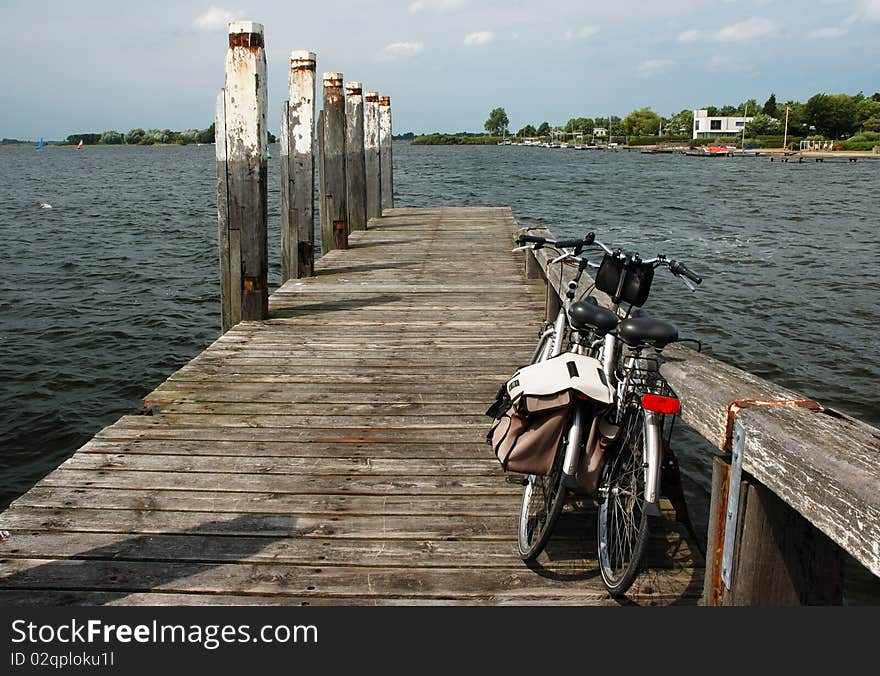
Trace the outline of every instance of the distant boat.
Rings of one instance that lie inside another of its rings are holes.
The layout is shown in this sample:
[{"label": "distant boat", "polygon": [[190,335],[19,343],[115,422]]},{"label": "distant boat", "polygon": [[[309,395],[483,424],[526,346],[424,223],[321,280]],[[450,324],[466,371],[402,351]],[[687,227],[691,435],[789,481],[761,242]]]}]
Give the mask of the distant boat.
[{"label": "distant boat", "polygon": [[39,143],[39,144],[36,150],[38,151],[42,151],[44,147],[44,141],[43,137],[41,137]]},{"label": "distant boat", "polygon": [[83,141],[81,138],[80,140],[76,147],[77,150],[81,150],[83,147]]}]

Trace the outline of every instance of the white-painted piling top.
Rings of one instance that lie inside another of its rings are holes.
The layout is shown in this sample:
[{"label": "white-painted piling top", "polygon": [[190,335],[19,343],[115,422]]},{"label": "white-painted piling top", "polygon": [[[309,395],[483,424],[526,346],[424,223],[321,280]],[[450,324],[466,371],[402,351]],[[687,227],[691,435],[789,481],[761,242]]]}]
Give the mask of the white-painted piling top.
[{"label": "white-painted piling top", "polygon": [[390,106],[390,96],[380,96],[379,99],[379,105],[382,106]]},{"label": "white-painted piling top", "polygon": [[359,93],[362,89],[362,83],[360,82],[351,81],[345,83],[345,87],[347,91],[357,90]]},{"label": "white-painted piling top", "polygon": [[264,27],[262,24],[251,21],[233,21],[228,23],[228,34],[258,34],[263,35],[264,31]]},{"label": "white-painted piling top", "polygon": [[330,71],[323,74],[323,82],[332,82],[337,81],[340,85],[343,78],[343,73],[334,71]]},{"label": "white-painted piling top", "polygon": [[378,99],[378,91],[369,90],[363,93],[366,98],[374,98]]},{"label": "white-painted piling top", "polygon": [[317,53],[305,50],[293,50],[290,54],[290,62],[306,63],[310,62],[314,66],[316,59],[316,54]]}]

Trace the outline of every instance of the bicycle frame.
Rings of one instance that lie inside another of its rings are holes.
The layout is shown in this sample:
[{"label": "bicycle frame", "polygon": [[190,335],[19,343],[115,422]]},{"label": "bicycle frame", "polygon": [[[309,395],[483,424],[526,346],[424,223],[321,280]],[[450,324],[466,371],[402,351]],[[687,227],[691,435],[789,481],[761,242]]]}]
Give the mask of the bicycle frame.
[{"label": "bicycle frame", "polygon": [[[652,514],[659,514],[662,453],[661,432],[661,419],[655,412],[645,410],[644,414],[645,462],[645,508]],[[581,452],[593,447],[599,419],[605,412],[598,413],[589,421],[584,406],[576,406],[573,421],[568,433],[563,464],[563,482],[566,487],[573,488],[577,486],[576,473],[580,463]],[[605,335],[599,357],[607,380],[614,390],[615,399],[610,407],[617,412],[618,421],[629,389],[628,379],[618,383],[616,376],[616,364],[619,358],[616,335],[609,333]],[[552,327],[547,327],[541,334],[542,339],[552,330],[553,347],[544,359],[562,354],[567,332],[577,332],[569,325],[568,314],[572,301],[566,298],[563,302]],[[585,432],[590,429],[586,444],[582,444]],[[633,357],[628,357],[628,364],[632,365]],[[614,306],[614,311],[619,312],[619,306]]]}]

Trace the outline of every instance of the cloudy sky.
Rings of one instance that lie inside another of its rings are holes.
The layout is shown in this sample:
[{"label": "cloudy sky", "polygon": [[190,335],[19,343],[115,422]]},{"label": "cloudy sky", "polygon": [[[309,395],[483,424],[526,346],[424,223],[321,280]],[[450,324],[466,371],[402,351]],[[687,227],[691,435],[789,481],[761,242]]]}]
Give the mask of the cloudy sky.
[{"label": "cloudy sky", "polygon": [[0,72],[0,136],[18,138],[61,138],[78,131],[127,130],[134,127],[180,129],[207,126],[212,120],[216,91],[222,86],[226,20],[236,17],[265,24],[269,74],[270,127],[277,132],[280,103],[285,98],[287,53],[294,48],[318,52],[318,73],[333,69],[393,97],[395,132],[480,130],[490,108],[504,106],[515,129],[528,122],[562,123],[570,117],[622,114],[647,104],[662,114],[712,104],[737,103],[747,98],[805,99],[815,92],[873,92],[880,89],[880,0],[664,0],[660,2],[560,0],[376,0],[262,1],[240,0],[134,2],[95,0],[68,2],[2,0],[5,52]]}]

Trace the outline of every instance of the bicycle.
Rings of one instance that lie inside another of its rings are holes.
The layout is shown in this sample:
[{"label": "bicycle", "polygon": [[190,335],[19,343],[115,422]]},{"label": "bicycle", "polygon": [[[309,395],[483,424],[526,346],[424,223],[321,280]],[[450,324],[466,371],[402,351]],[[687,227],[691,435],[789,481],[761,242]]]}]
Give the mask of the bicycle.
[{"label": "bicycle", "polygon": [[[571,261],[578,267],[555,320],[543,326],[531,363],[536,363],[562,355],[565,350],[595,358],[613,396],[610,405],[576,399],[548,476],[528,475],[524,483],[517,538],[520,557],[527,562],[534,561],[545,548],[570,493],[578,489],[578,470],[595,458],[603,462],[594,495],[598,497],[598,562],[604,585],[614,597],[625,593],[637,576],[648,537],[648,517],[660,515],[659,503],[663,432],[667,421],[679,413],[680,401],[659,371],[663,347],[680,340],[674,324],[646,316],[637,310],[647,301],[655,269],[663,266],[693,291],[703,279],[682,263],[660,255],[650,259],[608,248],[591,233],[582,238],[553,240],[529,235],[520,236],[515,252],[549,246],[561,254],[550,265]],[[584,272],[590,267],[597,269],[596,279],[584,300],[574,301]],[[604,252],[602,263],[594,263],[581,255],[585,248],[596,245]],[[592,295],[594,289],[610,294],[611,309],[601,307]]]}]

